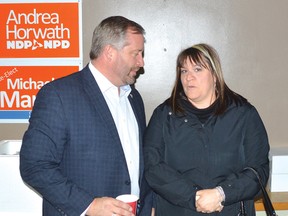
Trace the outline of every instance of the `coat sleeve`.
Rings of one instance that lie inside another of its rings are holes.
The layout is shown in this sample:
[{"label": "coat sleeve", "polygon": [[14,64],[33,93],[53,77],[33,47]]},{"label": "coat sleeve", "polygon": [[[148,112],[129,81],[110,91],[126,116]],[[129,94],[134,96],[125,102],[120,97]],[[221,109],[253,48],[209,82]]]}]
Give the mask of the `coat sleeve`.
[{"label": "coat sleeve", "polygon": [[245,116],[243,116],[245,119],[245,123],[243,131],[245,164],[242,170],[236,173],[229,175],[224,181],[219,184],[223,189],[225,193],[226,198],[225,205],[229,205],[233,203],[238,202],[242,200],[253,200],[259,191],[260,187],[258,183],[255,174],[251,170],[247,170],[243,171],[244,167],[252,167],[256,169],[262,179],[263,182],[266,186],[269,176],[269,160],[268,155],[270,150],[267,133],[264,125],[256,109],[252,105]]},{"label": "coat sleeve", "polygon": [[167,114],[163,113],[163,110],[158,107],[154,112],[151,118],[148,126],[145,133],[144,138],[144,151],[145,171],[145,175],[148,182],[154,191],[175,205],[181,206],[186,208],[195,209],[195,197],[196,193],[200,188],[193,182],[173,168],[164,162],[165,144],[163,140],[162,129],[163,125],[165,121],[165,115],[167,119]]},{"label": "coat sleeve", "polygon": [[48,84],[41,89],[36,98],[30,121],[29,129],[25,132],[20,153],[20,172],[23,180],[36,190],[60,212],[70,215],[80,215],[88,206],[92,202],[93,197],[69,180],[61,171],[60,163],[61,161],[67,140],[67,125],[60,97],[54,89],[53,86]]}]

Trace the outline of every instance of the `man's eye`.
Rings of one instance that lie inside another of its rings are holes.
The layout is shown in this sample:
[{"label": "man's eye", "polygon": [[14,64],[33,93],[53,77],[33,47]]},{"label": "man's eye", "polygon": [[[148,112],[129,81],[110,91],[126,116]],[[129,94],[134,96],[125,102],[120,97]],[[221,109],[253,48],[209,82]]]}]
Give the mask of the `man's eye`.
[{"label": "man's eye", "polygon": [[136,56],[140,55],[141,56],[143,57],[143,53],[141,52],[136,52],[135,55]]}]

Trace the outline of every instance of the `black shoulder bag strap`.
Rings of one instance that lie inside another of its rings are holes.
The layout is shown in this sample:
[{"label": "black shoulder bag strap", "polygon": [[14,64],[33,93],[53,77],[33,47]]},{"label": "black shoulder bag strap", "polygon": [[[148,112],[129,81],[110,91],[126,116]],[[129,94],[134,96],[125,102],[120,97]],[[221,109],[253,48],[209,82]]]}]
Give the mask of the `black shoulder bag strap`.
[{"label": "black shoulder bag strap", "polygon": [[[257,178],[262,191],[263,196],[263,200],[265,209],[267,216],[277,216],[277,215],[275,211],[271,201],[265,188],[262,181],[260,176],[256,170],[254,168],[250,167],[247,167],[243,169],[245,170],[249,169],[250,170],[255,174]],[[243,201],[242,200],[241,204],[240,215],[243,213],[243,215],[247,215],[246,214]],[[241,211],[243,211],[242,213]]]}]

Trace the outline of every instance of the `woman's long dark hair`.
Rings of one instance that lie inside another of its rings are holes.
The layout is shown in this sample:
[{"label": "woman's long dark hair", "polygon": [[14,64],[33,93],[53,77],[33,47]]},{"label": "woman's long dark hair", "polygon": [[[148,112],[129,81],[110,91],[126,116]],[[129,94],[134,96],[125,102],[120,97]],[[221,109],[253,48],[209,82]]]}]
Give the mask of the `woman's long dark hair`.
[{"label": "woman's long dark hair", "polygon": [[205,44],[197,44],[184,50],[178,55],[176,65],[176,78],[174,86],[170,97],[168,101],[174,113],[184,113],[184,110],[180,103],[180,99],[187,98],[184,92],[183,87],[181,81],[181,69],[186,61],[190,61],[200,65],[205,68],[210,70],[213,76],[215,76],[216,80],[215,92],[217,100],[219,100],[219,105],[216,110],[215,114],[219,115],[225,112],[229,104],[229,103],[233,102],[237,105],[241,104],[247,100],[241,96],[230,89],[225,83],[222,70],[219,56],[215,49],[209,45]]}]

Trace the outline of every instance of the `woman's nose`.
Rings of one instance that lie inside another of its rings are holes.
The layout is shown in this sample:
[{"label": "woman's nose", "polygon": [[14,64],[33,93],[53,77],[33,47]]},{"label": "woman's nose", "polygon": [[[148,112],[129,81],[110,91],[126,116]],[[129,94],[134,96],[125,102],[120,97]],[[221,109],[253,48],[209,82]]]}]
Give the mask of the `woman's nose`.
[{"label": "woman's nose", "polygon": [[195,77],[193,75],[190,71],[188,72],[187,73],[186,79],[189,80],[191,80]]}]

